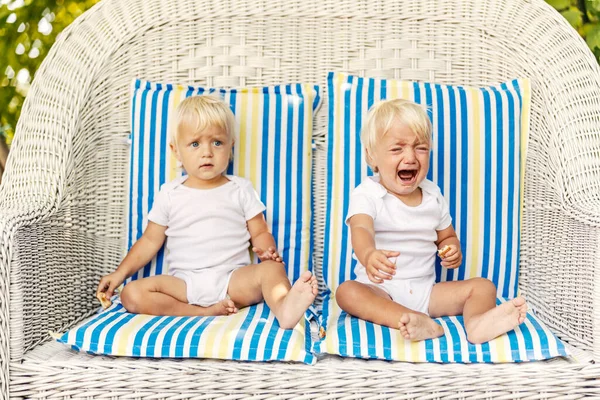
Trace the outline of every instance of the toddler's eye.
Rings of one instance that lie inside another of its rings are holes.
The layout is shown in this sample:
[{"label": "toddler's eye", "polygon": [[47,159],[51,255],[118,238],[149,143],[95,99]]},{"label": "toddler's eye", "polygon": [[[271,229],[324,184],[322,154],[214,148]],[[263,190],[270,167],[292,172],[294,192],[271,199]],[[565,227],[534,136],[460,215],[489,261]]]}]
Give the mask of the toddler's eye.
[{"label": "toddler's eye", "polygon": [[193,148],[197,148],[199,145],[199,143],[195,141],[196,142],[193,142],[189,145]]},{"label": "toddler's eye", "polygon": [[429,150],[428,148],[423,146],[420,146],[416,148],[417,151],[422,152],[428,152]]},{"label": "toddler's eye", "polygon": [[391,151],[394,152],[401,152],[402,150],[402,148],[400,147],[394,147],[396,148],[392,148]]},{"label": "toddler's eye", "polygon": [[224,143],[220,142],[222,141],[216,140],[213,142],[214,146],[218,147],[222,145]]}]

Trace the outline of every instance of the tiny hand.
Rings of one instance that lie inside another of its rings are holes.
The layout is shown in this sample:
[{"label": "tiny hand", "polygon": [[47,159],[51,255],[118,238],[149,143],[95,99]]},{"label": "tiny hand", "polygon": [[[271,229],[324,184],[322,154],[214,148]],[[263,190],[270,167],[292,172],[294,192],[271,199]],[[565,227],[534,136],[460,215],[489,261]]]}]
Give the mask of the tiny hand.
[{"label": "tiny hand", "polygon": [[261,249],[263,248],[253,247],[252,250],[259,258],[262,261],[272,260],[278,262],[283,263],[283,259],[274,247],[269,247],[269,248],[265,250]]},{"label": "tiny hand", "polygon": [[453,269],[457,268],[461,265],[462,259],[462,252],[459,246],[453,245],[448,245],[449,249],[445,252],[443,256],[440,256],[442,260],[441,265],[448,269]]},{"label": "tiny hand", "polygon": [[384,280],[391,280],[395,274],[396,266],[390,259],[400,255],[398,251],[380,250],[375,249],[367,257],[367,265],[365,266],[368,277],[373,283],[381,284]]},{"label": "tiny hand", "polygon": [[115,289],[121,285],[125,279],[120,272],[116,271],[112,273],[101,278],[96,293],[96,297],[102,302],[109,299],[113,296]]}]

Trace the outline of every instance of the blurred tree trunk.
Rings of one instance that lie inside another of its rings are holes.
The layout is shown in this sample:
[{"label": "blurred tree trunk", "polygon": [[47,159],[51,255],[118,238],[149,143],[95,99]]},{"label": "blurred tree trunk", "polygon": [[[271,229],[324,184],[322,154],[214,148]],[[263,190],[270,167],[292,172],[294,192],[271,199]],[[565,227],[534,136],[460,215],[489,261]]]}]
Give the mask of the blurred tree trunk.
[{"label": "blurred tree trunk", "polygon": [[5,169],[7,157],[8,157],[8,147],[3,139],[0,138],[0,183],[2,180],[2,176]]}]

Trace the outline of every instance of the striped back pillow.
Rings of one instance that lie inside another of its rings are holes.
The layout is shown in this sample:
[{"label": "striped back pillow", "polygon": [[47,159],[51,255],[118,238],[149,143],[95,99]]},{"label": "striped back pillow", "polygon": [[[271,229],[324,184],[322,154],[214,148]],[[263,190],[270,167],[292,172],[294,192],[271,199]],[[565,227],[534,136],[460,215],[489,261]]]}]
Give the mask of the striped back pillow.
[{"label": "striped back pillow", "polygon": [[520,220],[524,163],[528,132],[530,100],[529,80],[515,80],[495,86],[478,88],[367,78],[330,73],[328,77],[329,109],[329,140],[326,225],[323,266],[323,273],[327,286],[334,291],[342,281],[354,278],[353,271],[356,261],[351,258],[352,252],[348,228],[344,223],[347,212],[350,193],[371,171],[367,165],[359,134],[363,122],[370,107],[379,100],[389,98],[405,98],[427,106],[429,116],[433,124],[433,146],[428,178],[438,185],[449,204],[454,227],[459,237],[464,255],[463,264],[458,270],[445,270],[437,259],[436,272],[438,281],[460,280],[479,276],[488,278],[497,285],[497,296],[511,298],[516,295],[518,281]]},{"label": "striped back pillow", "polygon": [[[190,96],[212,93],[221,96],[230,106],[239,125],[234,147],[234,159],[227,172],[251,180],[262,201],[266,206],[266,219],[284,260],[291,281],[296,280],[302,272],[312,269],[311,236],[312,201],[311,196],[312,130],[313,115],[320,102],[318,86],[295,84],[257,88],[227,89],[216,89],[156,83],[136,79],[133,83],[132,108],[132,130],[127,249],[141,236],[147,224],[147,215],[152,206],[154,197],[161,185],[184,174],[169,146],[169,127],[174,110],[181,101]],[[157,274],[166,273],[167,269],[163,247],[152,261],[129,279],[133,280]]]}]

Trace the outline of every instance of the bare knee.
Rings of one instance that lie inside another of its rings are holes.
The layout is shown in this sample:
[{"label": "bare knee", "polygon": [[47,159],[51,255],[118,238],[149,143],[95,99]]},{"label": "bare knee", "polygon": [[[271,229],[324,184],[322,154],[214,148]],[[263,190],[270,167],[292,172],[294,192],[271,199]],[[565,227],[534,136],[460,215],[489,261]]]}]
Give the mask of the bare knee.
[{"label": "bare knee", "polygon": [[493,297],[495,300],[496,294],[497,289],[493,282],[485,278],[478,277],[470,279],[471,285],[471,291],[470,295],[479,295]]},{"label": "bare knee", "polygon": [[337,303],[344,311],[355,296],[356,282],[352,281],[345,281],[338,287],[335,294],[335,298]]},{"label": "bare knee", "polygon": [[128,312],[133,313],[140,313],[140,306],[143,300],[143,289],[141,285],[137,282],[132,282],[124,286],[120,296],[122,305]]}]

